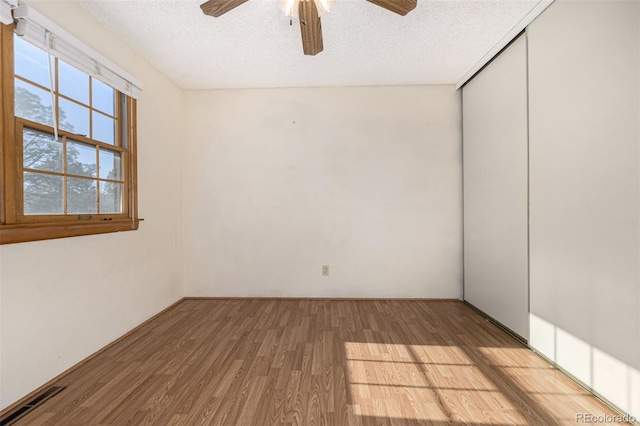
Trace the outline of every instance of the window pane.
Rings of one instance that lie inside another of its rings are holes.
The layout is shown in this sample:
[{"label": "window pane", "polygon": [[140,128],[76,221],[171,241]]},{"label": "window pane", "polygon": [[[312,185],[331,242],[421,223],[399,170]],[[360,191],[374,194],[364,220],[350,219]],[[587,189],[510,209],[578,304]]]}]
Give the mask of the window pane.
[{"label": "window pane", "polygon": [[43,214],[63,214],[63,177],[30,172],[24,172],[24,214],[28,215]]},{"label": "window pane", "polygon": [[97,213],[96,194],[96,181],[87,179],[75,178],[67,178],[67,212],[71,214],[76,213]]},{"label": "window pane", "polygon": [[50,92],[43,90],[23,81],[15,79],[15,115],[28,120],[49,126],[53,126],[52,113],[52,100]]},{"label": "window pane", "polygon": [[100,213],[122,213],[122,194],[123,184],[108,182],[100,182]]},{"label": "window pane", "polygon": [[62,160],[62,139],[55,140],[54,136],[43,132],[32,129],[23,128],[23,167],[27,168],[63,173]]},{"label": "window pane", "polygon": [[92,107],[98,109],[110,115],[115,115],[115,93],[114,89],[98,80],[94,78],[92,80]]},{"label": "window pane", "polygon": [[14,36],[14,42],[15,74],[48,88],[50,86],[49,73],[47,62],[47,53],[17,36]]},{"label": "window pane", "polygon": [[100,149],[100,170],[99,177],[102,179],[118,180],[122,180],[121,163],[121,154],[118,152],[114,152],[102,149]]},{"label": "window pane", "polygon": [[68,64],[61,60],[58,60],[58,92],[84,104],[89,104],[89,76],[85,73]]},{"label": "window pane", "polygon": [[59,117],[60,129],[87,137],[89,134],[89,109],[70,101],[60,98],[59,99]]},{"label": "window pane", "polygon": [[92,138],[96,140],[115,145],[115,120],[97,112],[93,111],[93,129]]},{"label": "window pane", "polygon": [[92,177],[96,177],[97,170],[96,157],[96,148],[93,146],[71,141],[67,141],[67,174],[68,174]]}]

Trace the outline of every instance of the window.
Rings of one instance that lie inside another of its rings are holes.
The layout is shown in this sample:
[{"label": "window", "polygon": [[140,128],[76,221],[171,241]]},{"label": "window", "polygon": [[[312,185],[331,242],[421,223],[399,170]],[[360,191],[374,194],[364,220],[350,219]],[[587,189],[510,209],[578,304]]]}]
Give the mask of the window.
[{"label": "window", "polygon": [[3,65],[0,77],[2,135],[3,141],[0,145],[0,162],[2,166],[2,184],[0,188],[0,244],[138,229],[136,197],[136,161],[135,138],[136,101],[101,80],[15,34],[13,25],[1,25],[0,50]]}]

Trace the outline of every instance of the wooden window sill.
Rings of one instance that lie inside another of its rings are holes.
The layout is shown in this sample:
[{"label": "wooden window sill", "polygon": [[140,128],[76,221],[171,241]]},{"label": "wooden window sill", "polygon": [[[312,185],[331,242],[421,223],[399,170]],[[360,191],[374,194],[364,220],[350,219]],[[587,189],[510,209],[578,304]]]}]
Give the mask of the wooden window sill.
[{"label": "wooden window sill", "polygon": [[43,240],[89,235],[117,232],[137,230],[142,219],[116,219],[118,220],[104,221],[78,222],[39,223],[4,225],[0,225],[0,245]]}]

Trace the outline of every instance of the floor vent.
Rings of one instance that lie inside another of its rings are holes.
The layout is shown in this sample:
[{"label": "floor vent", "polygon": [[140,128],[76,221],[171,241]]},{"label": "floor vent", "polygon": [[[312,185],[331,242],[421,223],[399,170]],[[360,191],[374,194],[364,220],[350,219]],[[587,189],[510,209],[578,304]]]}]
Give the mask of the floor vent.
[{"label": "floor vent", "polygon": [[8,426],[12,424],[32,410],[64,389],[66,386],[54,386],[44,391],[22,406],[17,408],[0,419],[0,426]]}]

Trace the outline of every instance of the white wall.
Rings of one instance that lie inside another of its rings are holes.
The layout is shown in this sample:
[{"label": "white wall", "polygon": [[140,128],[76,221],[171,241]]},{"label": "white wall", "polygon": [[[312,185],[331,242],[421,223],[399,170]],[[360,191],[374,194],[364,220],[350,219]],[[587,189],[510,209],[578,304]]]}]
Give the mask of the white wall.
[{"label": "white wall", "polygon": [[[456,298],[461,296],[461,138],[460,99],[453,86],[193,91],[186,93],[187,122],[189,146],[184,154],[184,280],[188,296],[256,296],[415,297]],[[330,265],[330,277],[321,277],[322,264]]]},{"label": "white wall", "polygon": [[89,18],[70,2],[28,2],[38,10],[95,49],[143,81],[145,89],[139,102],[138,141],[139,167],[139,211],[144,220],[138,231],[0,246],[1,358],[0,408],[7,406],[182,297],[181,270],[181,153],[183,136],[183,92],[152,68],[122,42]]},{"label": "white wall", "polygon": [[463,87],[464,224],[464,299],[526,339],[529,333],[528,242],[528,153],[527,104],[527,66],[526,35],[516,40],[480,73]]},{"label": "white wall", "polygon": [[531,345],[623,409],[640,417],[640,132],[640,62],[640,3],[615,1],[593,2],[558,1],[546,10],[529,28],[530,157]]}]

